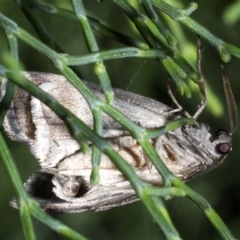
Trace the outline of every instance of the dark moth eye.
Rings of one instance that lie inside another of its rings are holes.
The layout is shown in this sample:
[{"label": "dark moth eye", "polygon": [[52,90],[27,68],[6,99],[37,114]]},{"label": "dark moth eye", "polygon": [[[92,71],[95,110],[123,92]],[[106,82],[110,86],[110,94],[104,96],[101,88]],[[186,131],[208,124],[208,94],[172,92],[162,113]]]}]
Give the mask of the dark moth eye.
[{"label": "dark moth eye", "polygon": [[213,135],[213,141],[219,141],[221,142],[217,144],[216,147],[217,152],[221,154],[228,154],[231,150],[232,145],[231,144],[231,138],[229,134],[226,130],[222,129],[218,129]]},{"label": "dark moth eye", "polygon": [[231,149],[231,145],[228,143],[220,143],[216,146],[216,150],[217,149],[219,153],[224,154],[225,154],[229,153]]}]

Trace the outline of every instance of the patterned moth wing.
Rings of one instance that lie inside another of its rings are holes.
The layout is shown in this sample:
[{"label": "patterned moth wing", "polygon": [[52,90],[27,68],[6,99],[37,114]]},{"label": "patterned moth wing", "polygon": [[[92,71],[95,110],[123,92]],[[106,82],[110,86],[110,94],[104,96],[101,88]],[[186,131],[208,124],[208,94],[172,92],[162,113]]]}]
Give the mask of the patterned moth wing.
[{"label": "patterned moth wing", "polygon": [[[37,200],[43,209],[62,212],[99,211],[122,205],[138,200],[137,196],[129,183],[117,169],[108,157],[102,154],[100,168],[100,183],[94,187],[90,185],[91,163],[91,150],[86,154],[82,153],[78,143],[73,139],[64,123],[49,108],[20,88],[17,88],[10,108],[6,115],[3,126],[9,137],[13,140],[25,143],[29,148],[31,152],[39,161],[41,170],[30,177],[25,185],[26,190]],[[218,166],[232,149],[232,136],[225,131],[220,131],[210,134],[208,126],[200,123],[193,126],[184,126],[157,138],[149,140],[154,147],[165,164],[176,176],[185,181],[192,179]],[[102,112],[103,118],[103,130],[102,135],[121,156],[130,164],[141,179],[155,185],[161,185],[162,181],[154,166],[150,164],[136,140],[118,123]],[[167,121],[183,117],[181,113],[171,112],[171,108],[152,99],[118,89],[114,89],[115,96],[113,106],[124,114],[133,122],[148,129],[153,129],[164,125]],[[25,77],[42,89],[49,93],[90,127],[93,128],[93,117],[87,103],[81,94],[62,76],[48,73],[30,72],[24,72]],[[91,83],[85,83],[97,97],[104,100],[104,96],[99,86]],[[6,84],[6,79],[4,79],[1,89],[1,96],[5,94]],[[16,207],[16,202],[11,203]]]}]

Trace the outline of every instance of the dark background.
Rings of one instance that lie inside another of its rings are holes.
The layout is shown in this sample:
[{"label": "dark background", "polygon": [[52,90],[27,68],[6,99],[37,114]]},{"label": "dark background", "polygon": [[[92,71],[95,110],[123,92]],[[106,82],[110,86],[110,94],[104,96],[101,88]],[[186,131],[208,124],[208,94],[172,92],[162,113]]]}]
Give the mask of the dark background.
[{"label": "dark background", "polygon": [[[137,203],[97,213],[61,214],[53,215],[58,219],[90,239],[126,239],[137,239],[141,240],[150,239],[164,239],[159,228],[141,203]],[[235,237],[240,237],[240,196],[239,157],[240,149],[238,148],[239,130],[233,136],[233,150],[222,165],[215,170],[188,183],[189,186],[208,200],[212,206],[220,215]],[[157,60],[131,58],[105,62],[113,86],[125,89],[133,79],[128,90],[153,98],[170,105],[172,104],[166,93],[166,85],[167,73]],[[206,41],[202,39],[202,65],[204,76],[210,86],[212,93],[208,93],[209,106],[200,117],[198,121],[208,123],[212,129],[221,128],[229,129],[229,122],[221,79],[221,71],[220,67],[222,63],[215,49]],[[165,202],[175,225],[183,239],[221,239],[218,234],[200,209],[193,203],[186,198],[177,198]],[[202,0],[197,2],[199,6],[198,10],[193,13],[191,17],[209,30],[216,36],[240,48],[240,22],[228,26],[223,20],[223,11],[233,2],[229,1],[213,1]],[[78,24],[67,20],[41,13],[36,11],[36,15],[40,18],[60,46],[69,54],[86,54],[87,50]],[[15,195],[9,179],[1,163],[0,165],[0,239],[23,239],[24,237],[17,211],[9,207],[8,201]],[[85,1],[85,6],[89,15],[100,20],[114,29],[134,37],[128,21],[123,12],[111,1],[106,0],[100,4],[95,1]],[[49,60],[23,43],[19,42],[19,54],[26,71],[58,72]],[[9,140],[8,143],[20,172],[23,182],[34,172],[40,168],[37,162],[29,153],[27,149],[20,144],[14,143]],[[6,0],[0,0],[0,12],[17,22],[19,26],[36,36],[35,32],[15,2]],[[225,66],[227,74],[231,82],[238,106],[240,101],[239,86],[239,73],[240,59],[234,58]],[[188,50],[196,46],[196,35],[183,26],[183,30],[186,39],[179,43],[185,57],[194,64],[195,53]],[[64,239],[38,221],[33,219],[37,240],[50,239]],[[178,97],[179,101],[189,113],[194,113],[200,100],[199,93],[195,93],[192,101],[184,97]],[[96,34],[100,49],[104,50],[124,46]],[[87,79],[96,80],[92,70],[93,65],[81,68]],[[4,52],[7,48],[6,41],[2,30],[0,30],[0,51]],[[54,1],[62,7],[71,8],[68,1]],[[214,97],[220,103],[220,107],[214,101]],[[190,2],[181,1],[186,5]],[[136,32],[136,37],[140,39]]]}]

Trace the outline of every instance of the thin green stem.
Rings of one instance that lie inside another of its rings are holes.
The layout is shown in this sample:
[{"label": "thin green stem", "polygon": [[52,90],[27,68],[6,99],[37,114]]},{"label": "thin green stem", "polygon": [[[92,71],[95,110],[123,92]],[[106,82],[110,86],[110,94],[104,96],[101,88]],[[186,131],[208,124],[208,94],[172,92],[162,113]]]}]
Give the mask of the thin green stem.
[{"label": "thin green stem", "polygon": [[[87,18],[85,11],[84,6],[81,0],[72,0],[73,7],[77,18],[78,19],[84,34],[86,42],[90,52],[98,52],[99,48],[90,25]],[[103,61],[99,60],[95,63],[95,72],[98,77],[100,84],[101,85],[106,97],[106,99],[110,104],[113,100],[114,96],[114,94],[111,87],[111,83],[105,68]]]},{"label": "thin green stem", "polygon": [[[1,103],[0,108],[0,125],[1,127],[7,110],[9,109],[14,93],[15,85],[11,82],[9,81],[7,84],[6,91]],[[7,31],[6,30],[6,34],[11,55],[13,56],[16,61],[17,64],[19,59],[18,54],[18,45],[17,38],[11,33]]]},{"label": "thin green stem", "polygon": [[[99,171],[99,167],[101,159],[102,154],[100,150],[94,145],[92,148],[92,154],[91,158],[92,166],[92,170],[90,180],[92,185],[95,185],[99,183],[100,179]],[[92,109],[94,110],[92,112],[95,125],[94,123],[94,131],[100,135],[102,135],[102,118],[101,111],[98,110],[100,109]]]},{"label": "thin green stem", "polygon": [[23,187],[21,179],[19,173],[10,153],[7,146],[1,133],[0,134],[0,158],[7,172],[13,187],[18,197],[19,206],[20,214],[21,221],[25,237],[28,240],[34,240],[35,238],[34,232],[29,210],[26,205],[28,197]]},{"label": "thin green stem", "polygon": [[172,182],[173,186],[177,187],[185,191],[186,194],[188,198],[192,200],[194,202],[202,209],[209,220],[213,225],[222,237],[224,239],[229,240],[233,240],[235,239],[225,224],[219,216],[212,208],[211,206],[206,199],[205,199],[200,195],[195,192],[182,182],[182,181],[175,177],[171,179],[171,184]]},{"label": "thin green stem", "polygon": [[111,60],[125,58],[131,57],[146,58],[154,58],[165,59],[166,57],[165,52],[161,50],[142,50],[135,48],[131,47],[133,48],[128,47],[128,48],[115,49],[103,51],[96,53],[91,53],[86,55],[78,56],[66,56],[65,59],[65,63],[70,66],[79,65],[84,65],[102,60]]},{"label": "thin green stem", "polygon": [[[230,61],[231,57],[230,53],[227,51],[230,49],[225,49],[223,44],[223,40],[220,39],[214,36],[212,33],[188,16],[192,11],[192,9],[196,9],[197,5],[195,3],[194,7],[192,4],[185,10],[180,9],[172,6],[163,1],[157,0],[151,0],[151,1],[156,7],[160,9],[175,21],[179,21],[190,29],[197,34],[208,41],[211,45],[215,47],[219,53],[223,61],[226,62]],[[188,10],[191,9],[191,11]]]},{"label": "thin green stem", "polygon": [[61,235],[73,240],[87,240],[87,239],[75,231],[65,225],[59,221],[56,220],[51,217],[40,209],[39,210],[39,206],[34,202],[31,206],[30,210],[32,215],[37,219],[48,226],[50,228],[55,231]]}]

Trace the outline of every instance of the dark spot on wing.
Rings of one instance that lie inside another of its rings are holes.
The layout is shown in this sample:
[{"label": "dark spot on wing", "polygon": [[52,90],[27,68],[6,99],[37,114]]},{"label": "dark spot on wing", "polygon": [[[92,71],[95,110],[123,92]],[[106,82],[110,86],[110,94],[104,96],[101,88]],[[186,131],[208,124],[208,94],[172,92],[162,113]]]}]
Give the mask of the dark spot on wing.
[{"label": "dark spot on wing", "polygon": [[177,159],[174,154],[170,151],[168,147],[164,144],[163,146],[167,154],[169,159],[172,161],[176,161]]}]

